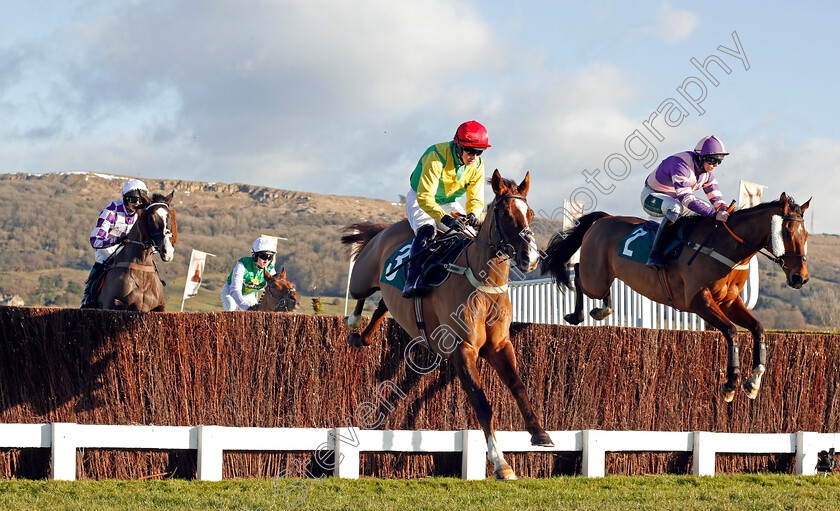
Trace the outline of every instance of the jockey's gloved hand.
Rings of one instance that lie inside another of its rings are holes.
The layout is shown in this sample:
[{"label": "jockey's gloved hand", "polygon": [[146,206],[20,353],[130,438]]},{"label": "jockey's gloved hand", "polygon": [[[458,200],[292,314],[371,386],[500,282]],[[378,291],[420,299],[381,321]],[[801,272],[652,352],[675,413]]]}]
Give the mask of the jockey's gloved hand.
[{"label": "jockey's gloved hand", "polygon": [[474,213],[469,213],[466,218],[466,225],[470,226],[471,227],[477,227],[479,223],[478,219]]},{"label": "jockey's gloved hand", "polygon": [[719,221],[723,221],[724,222],[728,220],[730,213],[724,208],[718,210],[715,214],[715,219]]},{"label": "jockey's gloved hand", "polygon": [[116,244],[124,244],[128,241],[128,237],[127,235],[123,235],[123,236],[118,237],[116,241]]},{"label": "jockey's gloved hand", "polygon": [[448,228],[456,231],[461,232],[465,229],[465,225],[463,220],[461,218],[457,218],[447,214],[442,217],[441,222]]}]

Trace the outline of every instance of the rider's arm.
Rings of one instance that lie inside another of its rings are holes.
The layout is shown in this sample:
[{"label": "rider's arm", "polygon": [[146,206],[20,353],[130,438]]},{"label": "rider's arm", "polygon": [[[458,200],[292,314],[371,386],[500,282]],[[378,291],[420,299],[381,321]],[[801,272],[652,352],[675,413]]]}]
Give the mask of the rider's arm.
[{"label": "rider's arm", "polygon": [[671,177],[677,200],[690,210],[702,216],[709,216],[715,213],[713,207],[693,194],[696,181],[693,177],[693,170],[684,161],[679,161],[671,170]]},{"label": "rider's arm", "polygon": [[707,173],[706,178],[707,182],[703,185],[703,189],[711,203],[715,211],[728,207],[724,200],[719,188],[718,183],[715,177],[712,173]]},{"label": "rider's arm", "polygon": [[467,214],[472,213],[477,217],[479,217],[484,208],[483,198],[484,196],[484,168],[483,161],[479,156],[478,162],[474,167],[473,174],[466,186],[466,210]]},{"label": "rider's arm", "polygon": [[111,231],[113,230],[117,218],[116,203],[112,203],[102,211],[92,232],[90,238],[90,244],[95,249],[99,249],[111,247],[119,242],[120,236],[113,236]]},{"label": "rider's arm", "polygon": [[236,303],[240,310],[246,310],[251,306],[246,302],[242,292],[245,269],[244,265],[238,261],[235,266],[232,272],[230,287],[230,294]]}]

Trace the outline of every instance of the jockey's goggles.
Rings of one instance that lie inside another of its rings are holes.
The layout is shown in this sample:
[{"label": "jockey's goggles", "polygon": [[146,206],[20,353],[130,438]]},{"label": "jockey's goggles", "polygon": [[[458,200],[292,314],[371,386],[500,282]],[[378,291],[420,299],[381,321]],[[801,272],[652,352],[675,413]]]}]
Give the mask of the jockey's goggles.
[{"label": "jockey's goggles", "polygon": [[270,260],[273,258],[274,254],[273,252],[263,251],[255,253],[255,257],[259,258],[263,260]]},{"label": "jockey's goggles", "polygon": [[124,202],[133,203],[140,203],[142,200],[142,198],[138,196],[139,197],[131,196],[124,196],[123,199]]},{"label": "jockey's goggles", "polygon": [[461,146],[463,152],[475,156],[479,156],[483,153],[484,149],[482,148],[474,148],[465,146]]},{"label": "jockey's goggles", "polygon": [[703,161],[712,165],[719,165],[723,162],[724,158],[722,155],[707,155],[703,157]]}]

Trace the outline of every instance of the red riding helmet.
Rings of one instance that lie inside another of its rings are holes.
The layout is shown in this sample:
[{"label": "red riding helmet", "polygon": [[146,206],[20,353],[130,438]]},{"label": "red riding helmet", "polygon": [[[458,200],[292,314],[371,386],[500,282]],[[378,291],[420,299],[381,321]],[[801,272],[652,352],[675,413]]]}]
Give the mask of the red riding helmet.
[{"label": "red riding helmet", "polygon": [[491,147],[487,131],[483,125],[474,120],[463,123],[459,126],[454,137],[454,142],[463,146],[478,148],[487,148]]}]

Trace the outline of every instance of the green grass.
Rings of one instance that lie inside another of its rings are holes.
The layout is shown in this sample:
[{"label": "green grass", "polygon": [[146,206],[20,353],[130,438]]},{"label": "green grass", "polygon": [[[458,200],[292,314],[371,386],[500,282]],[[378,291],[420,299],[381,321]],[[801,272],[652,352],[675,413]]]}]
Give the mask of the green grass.
[{"label": "green grass", "polygon": [[474,481],[446,478],[407,480],[362,479],[357,481],[328,478],[321,482],[303,479],[281,479],[273,482],[265,480],[231,480],[217,483],[179,480],[155,481],[0,481],[0,509],[37,509],[41,510],[78,509],[117,509],[123,511],[163,509],[220,509],[253,510],[286,509],[297,503],[297,509],[352,510],[493,510],[582,509],[605,510],[647,509],[654,510],[670,509],[771,510],[775,509],[818,510],[840,508],[840,479],[835,477],[763,474],[707,477],[679,476],[611,476],[600,479],[573,477],[522,480],[513,482]]}]

